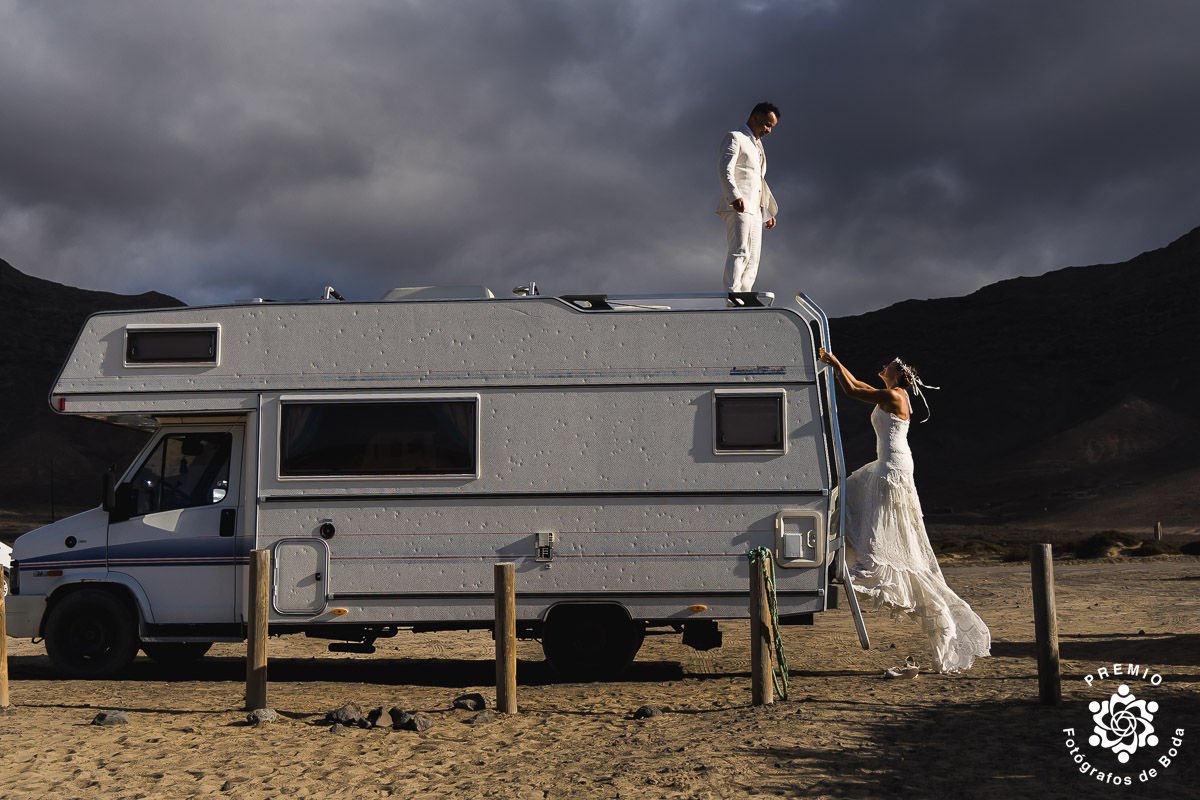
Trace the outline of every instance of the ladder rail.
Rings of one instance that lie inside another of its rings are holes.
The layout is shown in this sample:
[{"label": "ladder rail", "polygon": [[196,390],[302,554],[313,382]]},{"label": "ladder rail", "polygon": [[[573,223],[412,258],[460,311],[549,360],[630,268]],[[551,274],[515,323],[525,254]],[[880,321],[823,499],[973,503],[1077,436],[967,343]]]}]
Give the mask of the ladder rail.
[{"label": "ladder rail", "polygon": [[[835,557],[862,649],[870,650],[870,642],[858,598],[854,590],[845,555],[845,546],[847,530],[845,485],[847,476],[838,416],[836,394],[836,383],[831,369],[826,367],[820,370],[825,377],[828,401],[827,408],[829,417],[835,467],[838,477],[836,504],[837,508],[838,532]],[[818,304],[801,291],[795,295],[799,307],[817,323],[823,346],[827,351],[832,351],[828,316]]]}]

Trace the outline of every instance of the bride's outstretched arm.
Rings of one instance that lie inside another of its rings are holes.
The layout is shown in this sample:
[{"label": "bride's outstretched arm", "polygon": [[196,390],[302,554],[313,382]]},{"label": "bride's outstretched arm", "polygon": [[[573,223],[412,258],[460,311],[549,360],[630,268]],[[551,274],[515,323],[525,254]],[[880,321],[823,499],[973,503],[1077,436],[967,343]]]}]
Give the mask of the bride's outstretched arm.
[{"label": "bride's outstretched arm", "polygon": [[837,382],[850,394],[852,389],[872,390],[876,388],[858,379],[840,362],[835,355],[821,347],[818,353],[819,360],[833,367]]},{"label": "bride's outstretched arm", "polygon": [[888,389],[880,389],[858,379],[840,362],[835,355],[827,351],[822,346],[818,353],[819,359],[833,368],[837,382],[848,395],[866,403],[886,406],[889,410],[895,403],[895,399],[892,391]]}]

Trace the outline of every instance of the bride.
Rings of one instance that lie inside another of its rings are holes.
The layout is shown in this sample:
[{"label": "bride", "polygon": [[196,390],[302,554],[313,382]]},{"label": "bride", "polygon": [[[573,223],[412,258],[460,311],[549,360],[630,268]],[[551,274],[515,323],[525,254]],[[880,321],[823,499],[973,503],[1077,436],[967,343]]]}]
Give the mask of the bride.
[{"label": "bride", "polygon": [[875,405],[870,418],[877,437],[877,459],[850,474],[844,483],[847,515],[847,542],[856,555],[850,575],[856,591],[873,599],[876,604],[920,618],[931,642],[937,671],[950,674],[970,667],[976,657],[990,656],[990,633],[984,622],[946,583],[927,537],[913,475],[914,465],[907,438],[911,414],[908,390],[921,397],[923,384],[913,368],[897,358],[886,364],[879,373],[886,387],[881,389],[855,378],[835,356],[822,348],[818,358],[833,368],[837,382],[849,396]]}]

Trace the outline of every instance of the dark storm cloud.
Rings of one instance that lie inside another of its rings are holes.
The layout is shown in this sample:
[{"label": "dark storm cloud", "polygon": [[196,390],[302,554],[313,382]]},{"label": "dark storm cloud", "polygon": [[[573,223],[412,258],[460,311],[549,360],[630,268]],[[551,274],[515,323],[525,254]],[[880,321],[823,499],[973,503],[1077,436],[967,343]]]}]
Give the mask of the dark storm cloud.
[{"label": "dark storm cloud", "polygon": [[1200,8],[1187,3],[770,2],[147,2],[0,4],[0,254],[23,271],[78,285],[123,291],[164,290],[196,303],[254,296],[312,296],[328,281],[356,297],[375,297],[393,285],[484,282],[501,292],[532,277],[554,292],[718,289],[724,234],[716,216],[716,148],[723,131],[741,124],[751,103],[768,97],[783,106],[782,124],[767,141],[772,185],[783,207],[778,230],[767,234],[760,288],[804,288],[842,314],[902,299],[966,292],[997,279],[1068,265],[1126,258],[1200,225],[1200,156],[1193,145],[1200,133],[1200,58],[1193,44]]}]

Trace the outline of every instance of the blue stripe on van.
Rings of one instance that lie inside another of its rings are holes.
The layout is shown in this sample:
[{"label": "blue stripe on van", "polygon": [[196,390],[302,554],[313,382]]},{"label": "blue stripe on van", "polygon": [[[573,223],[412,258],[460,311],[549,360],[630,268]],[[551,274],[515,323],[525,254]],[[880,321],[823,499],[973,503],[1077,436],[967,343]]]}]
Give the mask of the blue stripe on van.
[{"label": "blue stripe on van", "polygon": [[146,567],[233,566],[248,563],[248,548],[243,548],[241,553],[235,552],[233,538],[208,536],[133,542],[109,547],[108,564],[111,569],[124,569]]},{"label": "blue stripe on van", "polygon": [[103,566],[106,562],[106,550],[104,546],[75,549],[20,560],[20,569],[25,570],[39,570],[64,568],[74,568]]},{"label": "blue stripe on van", "polygon": [[116,570],[140,567],[172,567],[195,566],[234,566],[248,564],[248,557],[230,557],[226,558],[176,558],[110,560],[108,564],[110,569]]},{"label": "blue stripe on van", "polygon": [[114,546],[110,548],[96,547],[41,556],[20,562],[21,570],[73,569],[105,567],[124,569],[136,567],[183,566],[234,566],[248,564],[248,547],[243,547],[240,553],[235,553],[233,541],[229,538],[205,537],[190,537],[185,539],[135,542]]}]

